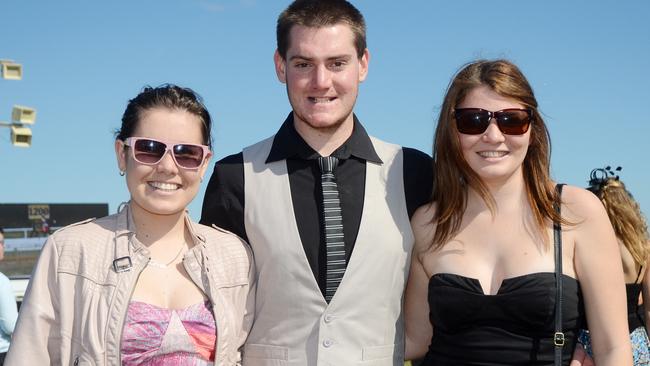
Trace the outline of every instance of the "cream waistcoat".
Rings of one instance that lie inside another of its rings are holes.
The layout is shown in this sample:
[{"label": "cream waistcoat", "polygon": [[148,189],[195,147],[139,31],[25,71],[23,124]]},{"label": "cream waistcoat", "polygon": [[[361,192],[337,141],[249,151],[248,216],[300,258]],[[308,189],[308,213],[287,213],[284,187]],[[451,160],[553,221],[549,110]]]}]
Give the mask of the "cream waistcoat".
[{"label": "cream waistcoat", "polygon": [[305,255],[296,223],[285,160],[265,164],[274,139],[270,138],[243,150],[245,203],[244,214],[246,231],[254,253],[258,279],[255,320],[244,350],[244,366],[341,366],[348,365],[403,366],[404,336],[402,307],[404,286],[407,277],[413,240],[405,200],[403,178],[403,155],[400,147],[371,138],[373,145],[383,164],[366,163],[366,172],[364,206],[356,242],[342,282],[329,305],[325,302]]}]

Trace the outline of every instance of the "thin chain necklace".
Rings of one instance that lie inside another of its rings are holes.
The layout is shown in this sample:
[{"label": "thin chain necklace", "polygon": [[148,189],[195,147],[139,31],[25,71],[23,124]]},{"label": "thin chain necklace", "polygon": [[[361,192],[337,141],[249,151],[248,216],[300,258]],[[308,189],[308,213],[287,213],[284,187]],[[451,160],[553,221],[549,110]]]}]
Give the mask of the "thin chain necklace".
[{"label": "thin chain necklace", "polygon": [[166,269],[180,256],[183,251],[185,247],[185,243],[184,243],[180,246],[179,250],[174,257],[170,261],[166,263],[162,263],[157,261],[152,258],[151,257],[149,261],[146,266],[150,266],[161,269]]}]

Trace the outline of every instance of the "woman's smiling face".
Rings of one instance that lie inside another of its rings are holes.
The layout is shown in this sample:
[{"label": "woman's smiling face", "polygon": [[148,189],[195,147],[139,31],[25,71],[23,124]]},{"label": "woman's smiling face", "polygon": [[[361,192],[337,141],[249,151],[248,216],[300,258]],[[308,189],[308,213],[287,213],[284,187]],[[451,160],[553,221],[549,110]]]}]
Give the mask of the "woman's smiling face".
[{"label": "woman's smiling face", "polygon": [[[124,142],[116,139],[116,152],[120,169],[126,172],[126,179],[131,198],[133,209],[141,209],[151,214],[160,215],[176,214],[184,210],[198,192],[201,180],[205,173],[209,160],[209,156],[204,160],[198,170],[180,168],[175,162],[169,150],[157,164],[149,165],[140,163],[133,159],[132,147],[124,147]],[[171,109],[163,107],[159,107],[142,111],[132,136],[148,138],[155,140],[203,145],[202,124],[198,116],[181,109]]]},{"label": "woman's smiling face", "polygon": [[[463,156],[470,167],[486,184],[506,180],[516,174],[522,174],[522,165],[527,153],[530,142],[531,129],[521,135],[506,135],[500,131],[494,119],[492,119],[487,129],[481,134],[474,135],[458,133],[459,140]],[[470,90],[466,96],[455,108],[479,108],[493,112],[513,108],[525,108],[523,105],[512,99],[501,96],[487,86],[483,85]]]}]

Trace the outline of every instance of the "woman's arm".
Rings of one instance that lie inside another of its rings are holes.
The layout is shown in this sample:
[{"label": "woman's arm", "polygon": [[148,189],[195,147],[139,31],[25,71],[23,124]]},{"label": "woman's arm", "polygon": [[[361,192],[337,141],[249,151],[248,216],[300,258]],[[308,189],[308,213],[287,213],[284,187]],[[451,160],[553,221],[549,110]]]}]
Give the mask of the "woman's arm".
[{"label": "woman's arm", "polygon": [[406,353],[405,360],[418,359],[425,356],[433,334],[433,327],[429,320],[428,289],[429,277],[424,269],[421,259],[431,242],[433,229],[430,220],[432,216],[430,205],[426,205],[419,208],[415,213],[411,221],[411,225],[415,236],[415,243],[411,257],[410,271],[406,289],[405,300]]},{"label": "woman's arm", "polygon": [[256,278],[257,280],[256,268],[252,251],[248,243],[242,241],[242,245],[246,248],[249,262],[248,285],[248,289],[246,298],[242,324],[242,328],[238,336],[238,348],[237,366],[241,365],[242,359],[242,353],[245,342],[252,327],[254,320],[256,301]]},{"label": "woman's arm", "polygon": [[60,316],[58,312],[57,274],[58,256],[54,236],[50,236],[42,250],[26,291],[10,347],[5,362],[5,366],[20,365],[53,365],[61,363],[60,346],[62,342],[60,328]]},{"label": "woman's arm", "polygon": [[567,187],[562,200],[567,207],[569,221],[576,223],[576,227],[569,227],[568,231],[575,231],[575,245],[574,264],[583,294],[588,322],[592,339],[595,363],[600,366],[632,365],[632,358],[626,314],[626,298],[622,264],[617,241],[612,226],[600,201],[592,194],[585,190],[575,187]]}]

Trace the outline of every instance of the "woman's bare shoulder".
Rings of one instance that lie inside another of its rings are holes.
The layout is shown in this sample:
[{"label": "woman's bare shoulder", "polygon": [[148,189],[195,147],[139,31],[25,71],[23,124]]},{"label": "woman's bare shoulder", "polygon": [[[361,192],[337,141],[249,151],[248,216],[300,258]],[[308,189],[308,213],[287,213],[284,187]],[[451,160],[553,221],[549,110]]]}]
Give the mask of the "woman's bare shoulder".
[{"label": "woman's bare shoulder", "polygon": [[411,225],[415,238],[415,245],[419,252],[420,251],[425,250],[430,247],[434,237],[436,225],[435,226],[434,220],[436,212],[436,203],[427,203],[416,210],[411,220]]},{"label": "woman's bare shoulder", "polygon": [[567,215],[570,220],[572,219],[580,221],[604,214],[604,209],[602,204],[598,198],[591,192],[583,188],[570,185],[566,185],[563,190],[562,197],[563,211],[563,215]]},{"label": "woman's bare shoulder", "polygon": [[431,225],[435,216],[436,210],[436,204],[432,202],[423,205],[418,208],[414,213],[411,219],[412,226],[416,227],[423,226],[427,226]]}]

